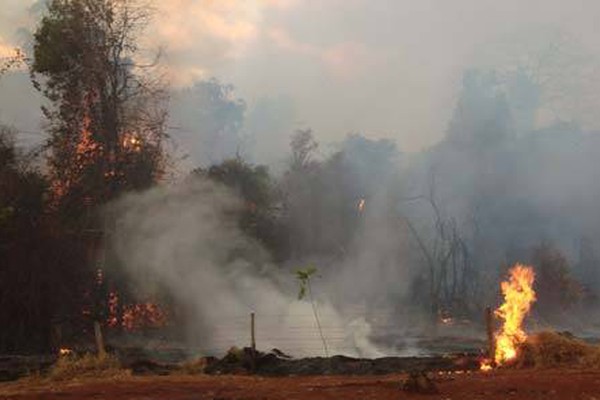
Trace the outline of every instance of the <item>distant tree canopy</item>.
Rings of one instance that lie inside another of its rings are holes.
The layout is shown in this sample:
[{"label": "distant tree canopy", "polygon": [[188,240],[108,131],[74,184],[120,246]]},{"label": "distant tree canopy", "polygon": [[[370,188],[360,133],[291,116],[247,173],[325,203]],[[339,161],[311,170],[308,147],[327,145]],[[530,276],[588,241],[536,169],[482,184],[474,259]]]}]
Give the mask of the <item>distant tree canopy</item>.
[{"label": "distant tree canopy", "polygon": [[558,322],[583,299],[583,287],[573,277],[572,269],[564,255],[554,246],[548,243],[543,243],[533,249],[533,262],[536,272],[536,283],[535,287],[537,294],[538,300],[535,306],[539,313],[545,320]]},{"label": "distant tree canopy", "polygon": [[476,70],[466,71],[463,77],[463,87],[452,119],[447,132],[448,139],[459,143],[463,146],[474,146],[483,147],[500,144],[514,135],[509,106],[504,93],[498,89],[498,82],[494,73]]},{"label": "distant tree canopy", "polygon": [[243,128],[246,109],[246,102],[236,97],[233,85],[221,83],[218,79],[213,78],[208,80],[197,82],[191,87],[174,93],[171,102],[172,115],[170,117],[171,123],[174,127],[174,132],[180,135],[189,137],[196,154],[200,155],[200,159],[195,161],[204,165],[211,165],[220,163],[225,160],[233,158],[244,151],[244,135]]},{"label": "distant tree canopy", "polygon": [[239,158],[225,160],[221,163],[213,165],[206,170],[196,169],[192,174],[197,177],[205,177],[213,181],[226,186],[242,199],[244,203],[239,222],[242,230],[262,243],[277,260],[285,256],[287,251],[281,224],[277,219],[278,213],[277,209],[279,200],[279,195],[266,167],[261,165],[255,166],[251,165]]},{"label": "distant tree canopy", "polygon": [[247,202],[247,207],[252,210],[264,209],[270,206],[272,202],[271,191],[271,183],[267,168],[264,166],[252,166],[240,159],[228,159],[219,164],[214,165],[209,168],[207,172],[208,178],[221,183],[231,188],[243,199]]},{"label": "distant tree canopy", "polygon": [[361,216],[360,204],[365,202],[379,190],[384,187],[389,178],[395,175],[399,154],[394,142],[387,140],[373,140],[358,134],[350,134],[339,144],[334,152],[324,159],[320,158],[317,153],[319,146],[311,130],[297,130],[291,137],[288,168],[280,182],[283,198],[283,208],[289,231],[290,250],[295,257],[305,257],[316,254],[332,254],[338,257],[344,255],[360,224]]}]

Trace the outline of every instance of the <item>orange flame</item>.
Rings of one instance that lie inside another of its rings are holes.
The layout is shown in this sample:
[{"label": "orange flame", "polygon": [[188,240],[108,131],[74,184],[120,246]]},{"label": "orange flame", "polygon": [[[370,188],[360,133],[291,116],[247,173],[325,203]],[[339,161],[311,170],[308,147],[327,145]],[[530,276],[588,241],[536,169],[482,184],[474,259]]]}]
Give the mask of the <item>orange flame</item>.
[{"label": "orange flame", "polygon": [[495,311],[495,315],[503,321],[500,331],[496,334],[495,343],[495,351],[494,360],[497,366],[517,357],[517,347],[526,340],[527,336],[522,327],[524,319],[529,312],[532,304],[536,300],[536,296],[533,286],[535,275],[532,267],[527,266],[520,264],[516,264],[509,272],[509,280],[501,283],[501,288],[504,298],[504,303]]},{"label": "orange flame", "polygon": [[82,170],[92,163],[94,158],[103,151],[101,144],[95,140],[92,131],[92,121],[86,109],[81,124],[79,134],[75,139],[75,144],[72,163],[70,169],[67,173],[56,175],[51,183],[51,192],[53,195],[53,203],[56,203],[68,193],[71,188],[76,182]]},{"label": "orange flame", "polygon": [[357,206],[357,208],[359,212],[363,212],[365,208],[366,204],[366,200],[363,198],[361,198],[358,203]]},{"label": "orange flame", "polygon": [[536,296],[533,286],[535,275],[532,267],[520,264],[516,264],[509,272],[509,279],[501,283],[501,288],[504,298],[504,303],[495,311],[495,315],[502,320],[502,326],[495,336],[495,353],[493,359],[485,359],[481,362],[480,371],[490,371],[494,365],[501,365],[513,359],[517,356],[517,352],[518,346],[524,342],[528,337],[522,327],[523,322],[530,310],[532,303],[536,300]]},{"label": "orange flame", "polygon": [[490,371],[492,370],[492,366],[490,360],[484,360],[481,365],[480,368],[481,371],[486,372]]},{"label": "orange flame", "polygon": [[142,150],[143,142],[140,136],[134,133],[127,132],[123,134],[122,143],[122,147],[127,150],[135,152],[139,152]]},{"label": "orange flame", "polygon": [[158,304],[150,303],[139,303],[137,304],[129,305],[125,306],[122,319],[122,325],[126,331],[136,331],[151,328],[160,328],[167,325],[167,313]]},{"label": "orange flame", "polygon": [[71,349],[67,348],[60,348],[59,351],[59,355],[62,356],[68,356],[74,353],[73,352]]},{"label": "orange flame", "polygon": [[114,291],[109,293],[108,302],[108,312],[107,325],[110,327],[115,327],[119,324],[119,320],[118,316],[119,312],[119,299],[118,292]]}]

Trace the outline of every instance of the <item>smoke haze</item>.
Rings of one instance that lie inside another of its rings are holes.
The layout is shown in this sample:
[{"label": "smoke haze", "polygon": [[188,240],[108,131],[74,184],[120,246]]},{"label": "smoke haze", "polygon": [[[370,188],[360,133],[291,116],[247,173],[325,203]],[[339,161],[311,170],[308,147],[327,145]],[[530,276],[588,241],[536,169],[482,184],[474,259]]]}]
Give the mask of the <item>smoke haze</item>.
[{"label": "smoke haze", "polygon": [[[259,107],[264,98],[288,98],[295,111],[283,128],[312,126],[321,142],[337,142],[350,132],[363,132],[370,137],[393,137],[407,152],[422,149],[442,138],[460,87],[459,83],[464,70],[475,65],[511,66],[530,54],[552,47],[556,41],[556,32],[569,38],[586,55],[595,55],[600,49],[595,27],[600,8],[595,2],[583,0],[568,4],[562,1],[489,1],[463,0],[450,3],[432,0],[418,3],[392,0],[312,1],[235,1],[172,0],[155,3],[156,17],[146,36],[148,49],[163,47],[169,77],[176,86],[191,86],[196,82],[214,77],[237,88],[238,96],[246,100],[250,110]],[[4,0],[0,25],[0,46],[25,45],[23,31],[30,30],[43,2]],[[565,118],[590,114],[581,102],[576,100],[583,89],[598,92],[597,81],[584,86],[570,85],[569,96],[563,103],[573,108]],[[12,110],[3,111],[4,118],[20,127],[32,119]],[[277,148],[269,147],[259,153],[283,151],[286,140],[276,139]],[[2,90],[3,105],[16,89]],[[588,117],[585,122],[587,127],[598,127],[598,121]],[[273,137],[288,136],[289,130],[272,132]],[[569,57],[567,63],[580,62]]]},{"label": "smoke haze", "polygon": [[[314,355],[323,353],[310,302],[297,299],[298,283],[293,275],[294,269],[280,269],[271,263],[265,251],[239,229],[236,217],[242,204],[231,192],[208,181],[197,178],[174,186],[157,188],[142,194],[129,196],[111,207],[116,216],[116,234],[113,239],[114,251],[119,262],[140,289],[139,296],[156,296],[164,289],[184,314],[185,337],[191,349],[211,354],[220,354],[232,346],[249,343],[249,316],[252,311],[257,313],[257,338],[261,349],[277,348],[295,355]],[[336,291],[342,294],[339,282],[315,283],[315,299],[330,353],[369,357],[383,355],[369,340],[370,328],[364,317],[346,316],[330,302],[330,295]]]},{"label": "smoke haze", "polygon": [[[146,49],[164,48],[163,68],[171,85],[169,132],[178,146],[176,165],[184,173],[234,158],[267,165],[280,186],[273,212],[287,222],[288,259],[275,262],[263,244],[240,229],[237,218],[247,205],[241,195],[198,177],[131,195],[111,206],[117,222],[112,244],[116,259],[149,296],[165,289],[184,313],[189,344],[212,353],[248,340],[247,317],[256,310],[262,348],[277,347],[301,356],[322,353],[310,302],[298,300],[294,269],[313,264],[320,270],[313,289],[332,352],[354,355],[413,354],[421,349],[381,338],[391,331],[397,337],[427,332],[426,318],[474,320],[484,306],[497,304],[497,285],[508,264],[518,261],[549,264],[566,266],[557,290],[542,275],[538,319],[542,325],[574,321],[561,303],[571,299],[544,300],[552,292],[570,293],[587,307],[598,305],[600,282],[599,199],[600,122],[598,112],[600,42],[595,27],[600,16],[600,3],[591,1],[533,0],[484,1],[306,0],[203,1],[181,0],[155,2],[157,14],[142,43]],[[26,72],[14,71],[0,78],[0,120],[17,127],[21,145],[32,146],[40,137],[39,99],[30,88]],[[0,58],[15,44],[27,48],[26,37],[41,2],[6,1],[6,13],[0,18]],[[295,130],[311,128],[319,146],[296,172],[290,165],[290,136]],[[570,327],[598,329],[591,317]]]}]

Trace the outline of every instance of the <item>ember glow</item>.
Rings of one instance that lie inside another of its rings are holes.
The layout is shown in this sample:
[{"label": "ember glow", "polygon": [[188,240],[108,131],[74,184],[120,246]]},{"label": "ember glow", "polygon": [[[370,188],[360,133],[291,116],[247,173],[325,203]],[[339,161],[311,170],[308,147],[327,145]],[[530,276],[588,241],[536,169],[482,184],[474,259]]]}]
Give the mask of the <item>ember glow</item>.
[{"label": "ember glow", "polygon": [[123,136],[122,143],[122,147],[127,150],[130,150],[134,152],[140,152],[142,147],[142,139],[137,135],[133,133],[125,133]]},{"label": "ember glow", "polygon": [[481,365],[480,368],[481,371],[486,372],[490,371],[492,370],[492,366],[490,361],[488,360],[484,360]]},{"label": "ember glow", "polygon": [[72,354],[74,352],[71,349],[67,348],[60,348],[59,353],[60,356],[68,356]]},{"label": "ember glow", "polygon": [[122,321],[123,328],[128,331],[138,331],[151,328],[160,328],[167,325],[167,315],[164,309],[158,305],[153,303],[140,303],[131,305],[124,306]]},{"label": "ember glow", "polygon": [[366,200],[362,198],[359,201],[357,206],[358,210],[358,211],[362,213],[364,211],[366,203]]},{"label": "ember glow", "polygon": [[119,312],[118,305],[119,307],[119,297],[117,291],[109,292],[108,303],[108,317],[106,322],[109,327],[114,327],[118,326],[119,322],[118,316]]},{"label": "ember glow", "polygon": [[79,134],[76,139],[74,151],[74,157],[71,174],[66,175],[56,176],[51,183],[52,193],[56,202],[68,193],[71,188],[77,181],[78,177],[85,168],[92,164],[95,159],[101,155],[104,150],[102,146],[94,137],[92,130],[92,120],[87,110],[81,122]]}]

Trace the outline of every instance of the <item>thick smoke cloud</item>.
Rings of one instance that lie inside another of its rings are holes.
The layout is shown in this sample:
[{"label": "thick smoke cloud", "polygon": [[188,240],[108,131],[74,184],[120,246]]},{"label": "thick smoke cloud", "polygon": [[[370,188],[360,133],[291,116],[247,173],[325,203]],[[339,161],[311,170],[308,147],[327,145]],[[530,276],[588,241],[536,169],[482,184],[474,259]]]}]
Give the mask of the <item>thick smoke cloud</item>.
[{"label": "thick smoke cloud", "polygon": [[[314,128],[321,142],[339,142],[348,132],[359,131],[373,137],[394,137],[406,151],[419,150],[441,139],[458,93],[460,78],[466,67],[485,64],[510,64],[537,45],[530,40],[549,30],[563,32],[581,46],[585,54],[597,54],[600,47],[595,28],[600,5],[589,1],[580,1],[573,5],[560,0],[523,2],[518,0],[498,2],[477,0],[408,2],[391,0],[313,1],[234,1],[173,0],[155,3],[156,19],[144,37],[150,42],[143,47],[150,49],[163,48],[168,75],[174,84],[187,86],[214,76],[223,82],[235,84],[239,97],[246,100],[250,110],[262,99],[283,96],[292,100],[296,123]],[[11,0],[4,4],[0,29],[1,44],[20,44],[15,32],[23,26],[31,29],[34,22],[28,9],[32,3]],[[563,103],[579,109],[572,114],[588,116],[593,113],[580,111],[582,104],[574,100],[577,93],[584,89],[592,91],[589,82],[584,88],[570,87],[573,95]],[[549,48],[553,39],[544,33],[541,40],[543,48]],[[278,144],[261,152],[282,151],[284,147]],[[586,118],[587,126],[599,126],[595,118]],[[10,98],[12,92],[3,90],[0,96]],[[287,136],[290,132],[276,132],[273,136]],[[19,126],[28,120],[20,118],[14,122]],[[554,118],[551,110],[546,120]]]},{"label": "thick smoke cloud", "polygon": [[[165,290],[184,314],[183,319],[190,348],[218,355],[230,346],[248,343],[249,337],[247,325],[250,312],[257,312],[259,346],[263,349],[275,347],[299,355],[315,355],[323,354],[310,303],[297,299],[298,287],[291,271],[281,271],[269,262],[266,252],[254,241],[242,233],[235,217],[242,204],[227,190],[207,181],[196,179],[171,187],[160,187],[138,195],[132,195],[112,206],[111,213],[117,217],[113,245],[118,261],[141,290],[140,296],[157,296],[160,290]],[[381,354],[369,340],[370,328],[364,318],[346,318],[331,302],[328,288],[337,289],[329,284],[315,286],[315,298],[331,354],[347,354],[373,357]]]}]

